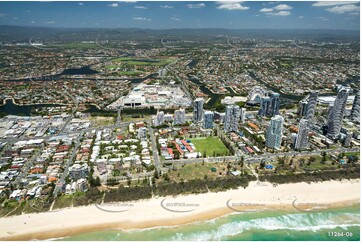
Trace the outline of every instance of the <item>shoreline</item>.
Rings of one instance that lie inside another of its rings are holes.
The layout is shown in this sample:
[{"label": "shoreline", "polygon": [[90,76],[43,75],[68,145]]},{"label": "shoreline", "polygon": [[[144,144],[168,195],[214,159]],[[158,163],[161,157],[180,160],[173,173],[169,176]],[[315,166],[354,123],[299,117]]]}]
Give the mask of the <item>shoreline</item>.
[{"label": "shoreline", "polygon": [[[164,226],[174,226],[214,219],[237,212],[248,212],[256,210],[279,210],[297,213],[311,209],[315,210],[354,206],[360,203],[360,179],[353,180],[331,181],[310,184],[304,183],[283,184],[277,186],[264,182],[251,182],[247,189],[240,188],[223,192],[192,195],[182,195],[175,197],[160,197],[133,202],[101,204],[106,210],[99,209],[99,207],[94,205],[75,207],[35,214],[26,214],[5,218],[0,218],[0,240],[24,240],[57,238],[95,231],[113,229],[129,230],[134,229],[143,229]],[[190,203],[197,206],[189,210],[181,206],[169,206],[164,209],[163,204],[184,204]],[[228,201],[233,201],[233,204],[242,204],[235,210],[228,206]],[[130,205],[124,210],[124,204]]]}]

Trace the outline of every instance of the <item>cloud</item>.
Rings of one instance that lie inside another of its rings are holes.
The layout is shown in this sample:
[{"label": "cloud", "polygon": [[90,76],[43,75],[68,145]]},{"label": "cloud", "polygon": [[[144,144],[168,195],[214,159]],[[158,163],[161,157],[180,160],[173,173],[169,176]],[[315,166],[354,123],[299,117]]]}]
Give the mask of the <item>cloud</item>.
[{"label": "cloud", "polygon": [[166,5],[162,5],[159,7],[167,9],[172,9],[173,7],[174,6]]},{"label": "cloud", "polygon": [[304,18],[304,16],[300,16],[297,18],[302,19]]},{"label": "cloud", "polygon": [[240,2],[219,2],[221,3],[217,3],[220,4],[217,8],[219,9],[234,10],[247,10],[250,8],[246,6],[242,6]]},{"label": "cloud", "polygon": [[133,8],[140,9],[149,9],[147,7],[143,6],[136,6]]},{"label": "cloud", "polygon": [[273,12],[273,8],[263,8],[258,11],[262,12]]},{"label": "cloud", "polygon": [[152,20],[147,18],[141,17],[134,17],[133,20],[142,21],[152,21]]},{"label": "cloud", "polygon": [[316,17],[319,19],[323,21],[329,21],[329,19],[325,17],[321,16],[322,17]]},{"label": "cloud", "polygon": [[7,15],[3,13],[0,13],[0,17],[3,17]]},{"label": "cloud", "polygon": [[263,8],[258,11],[268,14],[266,15],[277,16],[287,16],[291,14],[291,12],[290,11],[286,11],[284,10],[289,10],[294,8],[286,4],[280,4],[276,6],[271,8]]},{"label": "cloud", "polygon": [[293,8],[293,7],[290,6],[286,4],[279,4],[281,5],[277,5],[276,7],[272,8],[279,11],[285,10],[289,10]]},{"label": "cloud", "polygon": [[331,8],[327,8],[326,10],[333,13],[341,14],[347,12],[358,12],[360,9],[360,7],[356,5],[348,4],[350,5],[346,5],[336,6]]},{"label": "cloud", "polygon": [[45,24],[54,24],[56,22],[54,21],[46,21]]},{"label": "cloud", "polygon": [[110,7],[114,8],[119,7],[119,4],[117,3],[113,3],[109,4],[106,6]]},{"label": "cloud", "polygon": [[35,24],[37,22],[33,21],[30,21],[31,24]]},{"label": "cloud", "polygon": [[179,21],[183,21],[182,20],[174,16],[170,18],[171,20],[181,22]]},{"label": "cloud", "polygon": [[13,17],[14,20],[18,20],[18,17]]},{"label": "cloud", "polygon": [[272,12],[266,13],[267,15],[278,16],[287,16],[291,14],[291,12],[289,11],[280,11],[278,12]]},{"label": "cloud", "polygon": [[359,3],[356,1],[322,1],[314,3],[313,2],[312,6],[319,7],[323,7],[336,6],[341,5],[352,4]]},{"label": "cloud", "polygon": [[84,3],[79,2],[78,5],[80,6],[84,6]]},{"label": "cloud", "polygon": [[187,4],[186,6],[187,8],[196,9],[205,7],[205,4],[203,3],[200,3],[196,4]]}]

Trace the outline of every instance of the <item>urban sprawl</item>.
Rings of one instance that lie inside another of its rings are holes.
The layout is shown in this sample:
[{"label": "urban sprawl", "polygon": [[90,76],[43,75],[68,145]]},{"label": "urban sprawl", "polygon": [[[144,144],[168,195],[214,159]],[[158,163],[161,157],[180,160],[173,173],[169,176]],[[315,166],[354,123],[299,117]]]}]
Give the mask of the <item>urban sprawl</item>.
[{"label": "urban sprawl", "polygon": [[341,41],[318,42],[306,41],[295,44],[295,40],[261,40],[233,38],[226,36],[218,36],[209,41],[149,40],[60,42],[55,45],[35,39],[30,42],[4,42],[0,51],[1,64],[0,69],[0,197],[2,217],[25,213],[49,211],[65,207],[86,205],[91,203],[136,200],[158,195],[202,192],[204,183],[211,191],[232,188],[233,184],[242,185],[257,179],[278,183],[294,179],[307,180],[349,178],[359,177],[360,118],[359,65],[358,43]]}]

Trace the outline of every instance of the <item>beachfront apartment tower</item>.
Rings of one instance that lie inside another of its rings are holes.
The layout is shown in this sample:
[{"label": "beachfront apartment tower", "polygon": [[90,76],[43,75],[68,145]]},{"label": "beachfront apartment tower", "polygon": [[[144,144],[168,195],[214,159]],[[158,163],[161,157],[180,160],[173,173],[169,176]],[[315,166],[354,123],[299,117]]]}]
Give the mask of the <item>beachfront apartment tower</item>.
[{"label": "beachfront apartment tower", "polygon": [[173,124],[176,125],[184,124],[186,121],[185,110],[182,108],[178,109],[180,110],[175,110],[174,115],[174,119]]},{"label": "beachfront apartment tower", "polygon": [[206,129],[213,129],[213,127],[214,113],[211,111],[205,111],[204,116],[203,128]]},{"label": "beachfront apartment tower", "polygon": [[275,115],[277,116],[272,117],[269,125],[267,129],[266,136],[266,145],[268,148],[275,149],[280,149],[281,145],[283,129],[283,125],[284,121],[283,117],[279,115]]},{"label": "beachfront apartment tower", "polygon": [[317,101],[318,95],[318,91],[312,91],[309,95],[307,104],[306,108],[306,112],[305,117],[310,123],[313,120],[316,108]]},{"label": "beachfront apartment tower", "polygon": [[327,136],[330,138],[335,140],[339,137],[341,128],[342,120],[344,116],[347,100],[351,89],[343,86],[343,87],[339,88],[334,104],[332,108],[329,113],[328,118],[327,126],[328,126]]},{"label": "beachfront apartment tower", "polygon": [[204,99],[202,98],[198,98],[194,100],[193,109],[193,122],[196,123],[201,122],[203,118],[203,111]]},{"label": "beachfront apartment tower", "polygon": [[227,107],[226,105],[225,115],[224,128],[225,132],[232,132],[230,131],[238,132],[238,125],[240,118],[240,107],[237,105],[228,105]]},{"label": "beachfront apartment tower", "polygon": [[306,148],[307,148],[308,142],[308,123],[309,123],[307,119],[301,119],[298,128],[298,133],[295,140],[294,147],[295,150],[302,150]]}]

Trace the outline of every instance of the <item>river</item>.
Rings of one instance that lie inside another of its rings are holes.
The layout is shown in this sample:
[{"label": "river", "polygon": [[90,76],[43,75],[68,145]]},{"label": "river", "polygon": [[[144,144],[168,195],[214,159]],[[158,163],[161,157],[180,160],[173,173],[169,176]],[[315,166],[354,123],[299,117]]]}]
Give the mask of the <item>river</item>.
[{"label": "river", "polygon": [[43,104],[23,105],[15,105],[12,99],[7,99],[4,105],[0,105],[0,113],[4,113],[7,115],[23,115],[30,116],[32,112],[32,110],[36,108],[47,107],[56,107],[61,106],[63,105],[55,104]]}]

